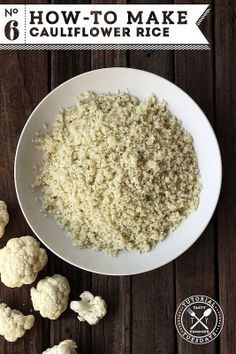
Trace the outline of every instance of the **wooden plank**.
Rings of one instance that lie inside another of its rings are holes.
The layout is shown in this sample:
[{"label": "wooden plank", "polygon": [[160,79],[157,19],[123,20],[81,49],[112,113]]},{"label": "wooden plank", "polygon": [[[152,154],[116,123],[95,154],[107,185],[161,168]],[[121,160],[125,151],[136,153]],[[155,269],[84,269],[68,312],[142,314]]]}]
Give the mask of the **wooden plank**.
[{"label": "wooden plank", "polygon": [[[13,177],[13,168],[16,145],[21,131],[29,115],[38,103],[47,93],[48,88],[47,57],[47,52],[14,52],[0,51],[0,58],[1,63],[0,70],[0,74],[1,78],[0,91],[1,102],[0,107],[1,116],[0,135],[0,199],[4,199],[9,207],[10,218],[10,222],[6,230],[6,233],[0,242],[0,247],[4,247],[9,238],[16,237],[27,234],[32,235],[32,232],[26,223],[18,205],[15,192]],[[25,353],[29,352],[29,347],[31,353],[41,353],[43,345],[48,343],[47,333],[50,324],[36,313],[36,323],[32,330],[28,331],[24,337],[15,343],[8,343],[1,336],[0,341],[0,353],[3,354],[9,353],[14,354]],[[1,302],[5,302],[13,308],[17,308],[25,314],[29,314],[32,307],[30,296],[30,289],[32,285],[22,287],[18,289],[10,289],[0,283],[0,298]],[[40,273],[40,277],[46,273],[46,269]]]},{"label": "wooden plank", "polygon": [[[130,277],[119,277],[101,276],[93,274],[92,277],[92,288],[95,294],[100,294],[107,300],[108,306],[108,314],[105,320],[100,322],[98,326],[92,328],[92,345],[91,352],[95,352],[99,354],[126,354],[130,353]],[[113,66],[126,66],[127,62],[126,51],[92,51],[91,58],[91,68],[94,69]],[[119,0],[115,3],[126,3],[122,0]],[[94,3],[103,3],[103,1],[97,1]],[[110,3],[114,3],[112,0]]]},{"label": "wooden plank", "polygon": [[[75,313],[69,309],[61,315],[59,319],[54,321],[50,321],[50,347],[66,339],[70,338],[76,341],[77,344],[81,353],[90,353],[91,341],[90,330],[89,326],[84,323],[79,322]],[[84,271],[76,268],[59,259],[59,258],[54,255],[51,255],[50,260],[50,275],[57,274],[61,274],[65,276],[69,281],[71,289],[70,297],[70,301],[79,299],[79,295],[85,290],[90,290],[91,286],[91,278],[90,273]]]},{"label": "wooden plank", "polygon": [[235,147],[236,127],[235,123],[236,107],[236,68],[235,64],[236,54],[235,32],[236,28],[235,9],[235,2],[219,0],[215,4],[215,43],[216,59],[215,63],[216,91],[216,127],[222,155],[223,165],[223,183],[220,201],[217,214],[218,236],[219,281],[220,303],[223,309],[225,316],[225,325],[220,338],[220,353],[235,353],[236,343],[235,331],[236,325],[236,306],[235,302],[236,294],[236,280],[235,276],[236,262],[235,252],[236,246],[236,239],[235,235],[236,225],[236,210],[235,206],[236,194],[236,154]]},{"label": "wooden plank", "polygon": [[[127,62],[126,53],[125,51],[115,50],[109,50],[105,51],[101,50],[93,50],[91,56],[91,66],[93,70],[111,66],[126,66]],[[125,4],[127,0],[117,0],[115,1],[110,0],[106,1],[106,4],[112,3],[110,4]],[[102,4],[105,2],[102,0],[98,0],[94,1],[92,0],[91,3],[94,4]]]},{"label": "wooden plank", "polygon": [[[171,354],[175,352],[175,332],[173,319],[175,304],[175,287],[173,261],[172,263],[151,272],[136,276],[132,278],[132,353],[137,354],[145,352],[150,353],[169,353]],[[171,52],[142,52],[142,61],[140,61],[140,52],[131,51],[129,57],[129,62],[130,66],[153,72],[171,80],[173,79],[173,60]]]},{"label": "wooden plank", "polygon": [[92,290],[94,294],[98,294],[106,300],[108,305],[108,312],[106,318],[97,325],[91,328],[92,342],[91,353],[102,354],[110,354],[108,353],[117,354],[126,354],[130,353],[130,277],[117,277],[96,275],[92,274]]},{"label": "wooden plank", "polygon": [[[86,71],[90,70],[90,51],[50,51],[50,63],[51,71],[50,84],[52,90],[57,86],[70,78]],[[50,346],[52,346],[67,338],[71,338],[77,342],[79,346],[79,350],[83,353],[90,353],[90,329],[78,321],[75,314],[68,309],[58,320],[50,322]],[[77,269],[61,260],[53,254],[50,258],[50,275],[58,273],[66,276],[70,283],[71,289],[70,300],[76,300],[83,291],[90,288],[90,274],[84,271]],[[64,4],[64,1],[57,1],[58,5],[60,3]],[[87,1],[83,1],[80,3],[87,3]]]},{"label": "wooden plank", "polygon": [[[63,82],[74,76],[84,72],[90,70],[90,51],[53,51],[51,54],[51,90]],[[58,343],[64,339],[71,338],[77,342],[81,353],[90,353],[91,350],[90,327],[84,323],[80,323],[77,319],[76,315],[71,310],[67,310],[57,321],[50,321],[50,338],[51,346]],[[78,299],[80,294],[85,290],[90,290],[91,286],[91,278],[90,273],[84,271],[76,268],[59,259],[59,258],[54,255],[50,257],[50,275],[58,273],[66,276],[70,283],[71,287],[70,301]]]},{"label": "wooden plank", "polygon": [[[5,246],[7,240],[13,237],[17,237],[23,235],[34,235],[28,226],[20,210],[16,197],[13,178],[14,158],[17,142],[22,129],[29,115],[35,107],[48,92],[48,61],[47,53],[42,51],[28,52],[15,52],[0,51],[0,57],[1,65],[0,70],[1,80],[0,91],[1,103],[0,107],[1,113],[0,140],[5,143],[0,146],[0,198],[6,201],[9,207],[10,217],[10,221],[5,234],[0,243],[0,247]],[[42,318],[38,313],[34,313],[36,321],[34,327],[15,343],[8,343],[0,336],[0,353],[5,354],[9,353],[13,354],[26,353],[30,351],[32,353],[41,353],[42,349],[49,344],[49,321]],[[6,303],[13,308],[17,308],[25,314],[32,312],[32,304],[30,298],[30,288],[36,285],[38,279],[46,275],[48,266],[40,273],[38,278],[33,284],[16,289],[9,289],[0,284],[0,297],[1,301]],[[24,4],[30,1],[19,0],[17,4]],[[4,0],[3,3],[9,3],[9,1]]]},{"label": "wooden plank", "polygon": [[[90,51],[51,51],[51,89],[53,89],[60,84],[74,76],[90,70]],[[91,353],[91,341],[90,328],[84,323],[80,323],[77,319],[76,314],[69,310],[67,310],[58,320],[50,322],[50,338],[51,346],[65,339],[70,338],[76,341],[79,347],[79,351],[82,353]],[[51,274],[59,273],[67,277],[70,283],[71,288],[70,301],[78,299],[80,294],[85,290],[90,290],[91,280],[90,273],[84,271],[76,268],[64,262],[55,256],[50,258],[50,268]],[[62,1],[57,1],[58,4],[63,4],[66,2]],[[80,2],[85,4],[90,2],[85,0]],[[70,3],[77,3],[75,0]]]},{"label": "wooden plank", "polygon": [[[175,341],[174,315],[175,303],[175,287],[173,262],[154,271],[132,277],[132,354],[139,354],[144,353],[153,354],[160,353],[167,354],[171,354],[175,353],[176,344]],[[129,66],[139,69],[149,71],[164,77],[172,81],[174,78],[174,67],[173,54],[169,51],[135,51],[129,51],[128,60]],[[147,86],[147,94],[149,93]]]},{"label": "wooden plank", "polygon": [[[73,338],[78,340],[80,351],[86,353],[94,352],[99,353],[129,353],[125,349],[127,346],[127,338],[126,334],[127,330],[122,331],[122,326],[120,326],[120,319],[127,317],[128,312],[124,311],[124,307],[121,307],[119,313],[115,312],[116,304],[121,301],[120,298],[126,296],[127,291],[129,297],[129,291],[126,290],[127,284],[122,280],[118,281],[117,279],[111,278],[104,281],[104,277],[93,275],[91,286],[90,283],[90,275],[88,272],[76,271],[72,269],[66,272],[67,266],[61,264],[57,267],[63,271],[63,274],[67,274],[71,284],[78,284],[73,286],[71,298],[76,298],[82,290],[90,290],[94,293],[103,296],[108,301],[109,307],[109,313],[105,322],[101,321],[98,325],[91,328],[85,323],[79,324],[74,315],[65,314],[63,321],[56,324],[51,324],[51,341],[56,342],[60,340],[63,334],[65,335],[70,327],[70,333],[73,334]],[[80,52],[72,52],[52,53],[52,67],[53,71],[52,80],[52,88],[72,75],[81,72],[86,71],[90,69],[90,51]],[[112,52],[92,51],[91,58],[91,65],[92,69],[103,67],[106,62],[109,67],[113,63],[121,64],[123,56],[118,52]],[[52,269],[56,262],[52,261]],[[79,284],[78,279],[82,280]],[[125,295],[122,294],[124,289]],[[80,290],[78,293],[78,287]],[[114,296],[108,295],[108,293]]]},{"label": "wooden plank", "polygon": [[[196,294],[204,294],[217,299],[218,295],[215,285],[216,279],[217,260],[215,256],[216,238],[214,219],[209,225],[201,237],[199,241],[175,262],[176,268],[176,307],[187,297]],[[201,107],[212,124],[214,115],[214,72],[213,74],[214,60],[213,29],[212,25],[213,19],[213,12],[202,22],[201,29],[212,45],[212,51],[175,51],[175,70],[176,84],[185,90]],[[178,349],[180,353],[186,352],[191,353],[196,353],[196,345],[192,345],[185,341],[178,334]],[[215,341],[207,345],[201,346],[201,354],[212,354],[217,352],[217,345]],[[177,0],[176,3],[183,3],[183,1]],[[185,3],[190,3],[186,0]]]},{"label": "wooden plank", "polygon": [[[176,307],[186,298],[192,295],[207,295],[217,300],[218,300],[217,288],[215,285],[217,280],[215,273],[216,271],[215,266],[216,262],[215,249],[215,236],[214,230],[215,230],[213,222],[211,222],[199,240],[186,252],[176,261]],[[196,353],[196,345],[193,345],[187,342],[178,335],[178,347],[179,353],[185,352],[192,353]],[[217,353],[217,341],[214,341],[206,345],[201,345],[201,354],[213,354]]]},{"label": "wooden plank", "polygon": [[[94,274],[92,277],[92,288],[95,294],[100,294],[107,300],[108,306],[108,314],[105,320],[100,322],[97,326],[92,328],[92,345],[91,352],[95,352],[99,354],[126,354],[130,353],[130,277],[119,277],[99,276]],[[126,66],[126,51],[92,51],[91,58],[91,68],[94,69],[113,66]]]},{"label": "wooden plank", "polygon": [[[92,277],[92,289],[95,294],[99,294],[105,298],[108,304],[108,313],[106,320],[102,321],[96,326],[92,328],[92,345],[91,352],[95,352],[99,354],[126,354],[130,353],[130,277],[117,277],[101,276],[93,274]],[[91,69],[96,69],[113,66],[126,66],[126,51],[94,51],[91,52]],[[119,0],[115,3],[126,3],[122,0]],[[97,1],[93,3],[103,3],[103,1]],[[109,1],[106,3],[114,3],[113,1]]]},{"label": "wooden plank", "polygon": [[135,276],[132,279],[132,353],[135,354],[147,353],[154,354],[158,353],[163,354],[171,354],[176,353],[175,348],[176,348],[175,344],[174,313],[175,302],[174,301],[174,283],[173,262],[159,269],[150,272]]}]

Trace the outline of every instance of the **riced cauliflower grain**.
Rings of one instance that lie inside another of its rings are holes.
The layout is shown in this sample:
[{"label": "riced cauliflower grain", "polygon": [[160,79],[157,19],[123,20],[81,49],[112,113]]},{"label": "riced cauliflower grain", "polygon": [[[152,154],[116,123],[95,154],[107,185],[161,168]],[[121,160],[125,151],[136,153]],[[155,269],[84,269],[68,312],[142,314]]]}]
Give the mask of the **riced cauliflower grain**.
[{"label": "riced cauliflower grain", "polygon": [[177,228],[181,221],[198,207],[200,187],[198,164],[191,135],[181,126],[181,122],[169,112],[165,102],[159,102],[154,95],[149,96],[142,102],[129,94],[99,95],[92,93],[87,93],[80,96],[78,104],[59,113],[50,133],[36,139],[36,145],[41,152],[43,161],[34,185],[41,188],[43,210],[54,216],[60,225],[69,232],[76,245],[81,248],[93,248],[104,251],[111,255],[116,255],[118,251],[124,249],[145,252],[167,235],[168,231]]}]

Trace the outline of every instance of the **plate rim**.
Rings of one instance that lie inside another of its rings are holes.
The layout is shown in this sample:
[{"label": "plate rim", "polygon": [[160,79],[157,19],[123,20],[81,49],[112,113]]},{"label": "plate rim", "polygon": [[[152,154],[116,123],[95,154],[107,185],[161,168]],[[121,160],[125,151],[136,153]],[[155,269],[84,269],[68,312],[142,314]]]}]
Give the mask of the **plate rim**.
[{"label": "plate rim", "polygon": [[[169,80],[157,74],[153,73],[149,71],[126,67],[120,66],[113,67],[109,67],[92,70],[90,70],[74,76],[67,80],[63,82],[52,90],[41,100],[39,102],[30,114],[26,121],[18,139],[17,146],[15,151],[14,166],[14,182],[17,199],[22,213],[27,223],[35,235],[43,245],[59,258],[68,263],[78,268],[95,274],[115,276],[129,276],[133,275],[146,273],[153,270],[160,268],[170,263],[181,256],[183,254],[199,239],[208,225],[217,207],[221,191],[222,183],[222,159],[219,144],[214,130],[208,119],[203,111],[194,99],[185,91],[177,85]],[[109,71],[111,70],[123,70],[140,72],[151,75],[165,81],[170,85],[175,87],[180,90],[183,94],[187,95],[193,104],[196,105],[202,114],[202,116],[207,124],[208,128],[211,132],[213,138],[217,149],[217,158],[219,165],[219,186],[216,192],[217,197],[215,201],[215,204],[208,221],[203,225],[200,232],[198,236],[187,245],[181,249],[181,252],[170,257],[170,259],[163,263],[159,266],[153,267],[153,266],[148,268],[143,271],[135,271],[127,273],[122,272],[116,273],[92,270],[84,266],[80,266],[72,261],[69,260],[62,256],[56,251],[50,247],[46,243],[35,230],[25,213],[25,211],[20,198],[18,189],[17,174],[16,172],[17,168],[18,156],[21,142],[25,131],[28,125],[34,114],[42,103],[51,95],[57,90],[64,85],[80,77],[100,71]]]}]

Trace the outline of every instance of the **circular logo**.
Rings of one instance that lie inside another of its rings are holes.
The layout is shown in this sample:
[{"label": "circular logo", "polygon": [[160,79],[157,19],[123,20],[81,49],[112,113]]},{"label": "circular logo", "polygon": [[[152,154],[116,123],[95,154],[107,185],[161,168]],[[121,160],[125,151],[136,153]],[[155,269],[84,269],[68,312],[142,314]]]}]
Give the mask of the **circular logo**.
[{"label": "circular logo", "polygon": [[193,295],[184,300],[178,307],[176,311],[175,318],[175,322],[176,328],[181,337],[187,341],[193,344],[200,344],[198,345],[206,344],[214,340],[220,333],[223,327],[224,321],[224,317],[223,312],[219,304],[213,299],[205,295]]}]

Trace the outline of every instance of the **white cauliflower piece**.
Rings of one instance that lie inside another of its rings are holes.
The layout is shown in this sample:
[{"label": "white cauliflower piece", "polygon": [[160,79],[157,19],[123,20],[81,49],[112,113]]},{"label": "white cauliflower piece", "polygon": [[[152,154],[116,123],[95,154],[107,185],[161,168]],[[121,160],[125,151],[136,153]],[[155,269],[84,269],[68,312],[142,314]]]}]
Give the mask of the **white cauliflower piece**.
[{"label": "white cauliflower piece", "polygon": [[76,352],[77,347],[76,343],[72,340],[65,340],[63,341],[57,345],[53,346],[53,347],[48,349],[41,353],[44,354],[77,354],[77,350]]},{"label": "white cauliflower piece", "polygon": [[5,304],[6,303],[1,303],[0,306],[0,335],[2,335],[6,340],[10,342],[14,342],[25,334],[25,332],[33,327],[35,319],[33,315],[29,315],[25,316],[19,311],[15,309],[12,309]]},{"label": "white cauliflower piece", "polygon": [[35,280],[37,276],[39,271],[43,269],[47,262],[48,258],[45,250],[41,248],[39,242],[34,238],[30,236],[22,236],[22,237],[10,239],[7,243],[6,246],[0,249],[0,265],[1,281],[7,286],[11,288],[20,287],[25,284],[31,284]]},{"label": "white cauliflower piece", "polygon": [[0,201],[0,239],[4,234],[6,225],[8,224],[9,220],[9,215],[7,210],[7,206],[4,201]]},{"label": "white cauliflower piece", "polygon": [[88,291],[84,291],[80,296],[81,300],[79,301],[72,301],[70,304],[70,308],[74,311],[78,313],[78,317],[79,321],[83,322],[84,321],[88,322],[90,325],[94,325],[98,323],[100,319],[101,319],[105,316],[107,311],[107,307],[106,302],[99,296],[95,296],[94,298],[94,295]]},{"label": "white cauliflower piece", "polygon": [[70,291],[70,286],[68,280],[62,275],[57,274],[50,277],[46,277],[39,281],[36,288],[31,288],[31,298],[33,305],[34,311],[39,311],[42,317],[47,318],[54,320],[58,318],[66,309],[68,305],[68,299]]}]

